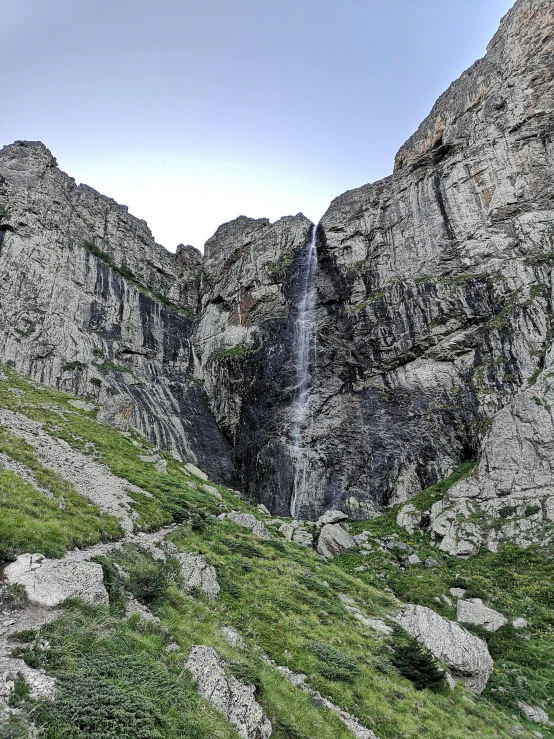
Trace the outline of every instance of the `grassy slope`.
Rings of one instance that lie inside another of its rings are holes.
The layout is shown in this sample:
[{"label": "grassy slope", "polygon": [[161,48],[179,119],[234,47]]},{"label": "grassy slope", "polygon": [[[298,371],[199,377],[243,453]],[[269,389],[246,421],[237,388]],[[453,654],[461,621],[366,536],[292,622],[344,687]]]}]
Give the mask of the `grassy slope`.
[{"label": "grassy slope", "polygon": [[[394,606],[385,584],[412,602],[424,602],[452,618],[453,613],[432,600],[465,577],[473,590],[484,583],[502,590],[490,567],[495,564],[487,554],[465,563],[439,555],[422,534],[410,538],[422,558],[428,551],[442,563],[433,571],[422,567],[401,571],[393,558],[379,551],[367,558],[355,551],[331,563],[290,542],[260,540],[231,522],[215,519],[222,507],[213,496],[191,486],[201,482],[188,475],[179,463],[167,456],[169,474],[158,473],[152,464],[138,459],[150,446],[139,434],[123,435],[94,421],[94,412],[77,411],[68,404],[70,396],[35,385],[8,371],[9,381],[0,383],[0,404],[44,422],[46,430],[107,464],[112,471],[151,492],[155,498],[136,497],[135,504],[144,530],[176,519],[184,524],[171,537],[180,550],[201,552],[216,566],[222,591],[212,603],[199,594],[184,596],[173,569],[156,564],[143,554],[126,549],[103,560],[111,607],[92,609],[73,604],[62,619],[43,629],[52,648],[45,653],[33,642],[24,648],[31,663],[38,661],[61,678],[60,700],[54,706],[25,704],[48,727],[49,738],[92,736],[72,729],[91,712],[108,724],[115,721],[105,698],[124,704],[129,714],[140,713],[144,725],[133,729],[135,737],[230,737],[234,735],[212,709],[195,696],[183,665],[189,646],[201,643],[214,646],[229,661],[231,671],[258,686],[257,696],[273,722],[275,739],[328,739],[352,737],[334,715],[282,679],[276,670],[261,662],[262,654],[309,676],[307,682],[385,739],[419,737],[456,739],[509,737],[514,721],[513,693],[500,697],[489,689],[479,698],[459,687],[453,692],[417,691],[391,664],[390,638],[383,638],[352,618],[338,596],[347,593],[366,616],[386,618]],[[535,701],[549,689],[552,630],[543,601],[552,595],[551,573],[522,567],[514,554],[515,565],[497,559],[513,578],[519,566],[528,589],[521,607],[517,601],[521,580],[510,588],[512,601],[492,601],[508,615],[527,615],[534,627],[529,642],[511,634],[511,648],[535,655],[524,697]],[[160,626],[145,626],[136,618],[122,619],[122,581],[110,560],[119,562],[132,576],[127,586],[161,618]],[[38,492],[27,491],[34,501],[26,513],[33,521],[33,549],[40,551],[51,542],[50,529],[38,514],[46,500]],[[233,625],[246,639],[249,649],[243,653],[228,646],[219,630],[222,625]],[[353,525],[378,536],[396,529],[391,514],[374,522]],[[114,534],[98,530],[98,512],[77,501],[78,513],[100,537]],[[69,536],[73,520],[67,508],[52,512]],[[228,508],[250,510],[247,505],[219,486]],[[517,675],[497,665],[491,686]],[[9,549],[14,554],[28,547],[14,538]],[[371,569],[360,574],[353,569],[369,561]],[[180,651],[166,652],[167,642],[177,642]],[[518,717],[529,738],[532,726]],[[74,546],[75,538],[61,542],[59,546]],[[540,612],[542,634],[535,626]],[[501,659],[512,665],[512,653]],[[95,683],[105,687],[100,691],[90,689]],[[2,520],[9,510],[1,503]],[[533,681],[533,669],[542,670]]]}]

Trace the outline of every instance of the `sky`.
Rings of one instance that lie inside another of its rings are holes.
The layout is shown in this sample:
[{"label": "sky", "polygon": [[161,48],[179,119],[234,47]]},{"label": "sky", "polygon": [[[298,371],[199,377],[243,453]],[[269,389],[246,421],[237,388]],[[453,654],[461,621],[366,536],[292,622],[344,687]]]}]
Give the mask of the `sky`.
[{"label": "sky", "polygon": [[201,248],[220,224],[241,215],[275,219],[302,211],[316,223],[338,194],[391,174],[396,151],[427,115],[439,94],[484,52],[512,0],[200,0],[1,0],[2,36],[2,110],[0,118],[0,147],[19,139],[43,141],[66,173],[128,206],[133,214],[147,221],[157,241],[173,252],[179,242]]}]

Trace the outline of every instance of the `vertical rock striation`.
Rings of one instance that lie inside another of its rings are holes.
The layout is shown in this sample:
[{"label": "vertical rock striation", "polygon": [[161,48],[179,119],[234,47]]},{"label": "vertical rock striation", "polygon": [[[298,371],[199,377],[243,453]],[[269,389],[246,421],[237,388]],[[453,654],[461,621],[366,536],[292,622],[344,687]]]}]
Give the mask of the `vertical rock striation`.
[{"label": "vertical rock striation", "polygon": [[[116,392],[134,401],[130,421],[158,443],[250,494],[276,514],[288,515],[293,498],[300,446],[302,459],[302,493],[295,505],[296,516],[315,519],[328,508],[339,508],[354,518],[370,517],[381,506],[404,501],[448,474],[457,463],[481,459],[478,480],[461,483],[451,495],[481,501],[494,511],[502,504],[495,499],[517,491],[517,505],[541,509],[541,520],[551,520],[548,474],[551,464],[548,368],[552,363],[552,268],[554,264],[554,40],[554,9],[550,0],[518,0],[504,19],[487,52],[440,97],[427,119],[397,154],[394,173],[382,181],[347,192],[334,200],[317,229],[301,214],[277,220],[239,218],[220,227],[206,245],[204,259],[191,247],[180,247],[174,256],[155,243],[145,223],[129,215],[126,209],[62,174],[44,145],[19,142],[0,151],[0,279],[0,357],[36,379],[105,403]],[[318,266],[307,337],[315,337],[309,387],[302,385],[304,421],[298,424],[299,358],[295,325],[306,294],[306,255],[315,232]],[[455,531],[441,508],[436,533],[455,551],[467,534]],[[507,475],[501,449],[505,438],[513,449],[524,449],[522,469]],[[542,400],[537,406],[532,388],[538,377]],[[536,460],[543,460],[544,476],[530,470]]]},{"label": "vertical rock striation", "polygon": [[0,150],[0,233],[4,234],[0,248],[0,357],[34,379],[65,391],[87,396],[103,404],[117,395],[128,396],[132,402],[130,421],[159,445],[209,470],[215,478],[228,479],[230,467],[227,442],[215,424],[205,394],[194,379],[190,340],[198,298],[201,255],[190,247],[180,247],[175,256],[155,243],[145,222],[130,216],[126,209],[88,187],[80,185],[57,168],[56,161],[44,145],[34,142],[17,142]]}]

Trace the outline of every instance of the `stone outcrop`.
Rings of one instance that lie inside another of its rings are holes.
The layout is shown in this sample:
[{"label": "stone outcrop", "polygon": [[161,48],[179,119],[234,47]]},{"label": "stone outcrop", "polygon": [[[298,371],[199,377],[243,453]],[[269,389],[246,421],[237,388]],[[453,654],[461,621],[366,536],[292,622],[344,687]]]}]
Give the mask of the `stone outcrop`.
[{"label": "stone outcrop", "polygon": [[488,631],[494,632],[507,623],[508,619],[499,612],[484,605],[481,599],[476,598],[465,600],[459,600],[457,604],[457,621],[461,623],[466,623],[483,626]]},{"label": "stone outcrop", "polygon": [[0,360],[12,362],[17,370],[41,382],[101,403],[106,420],[129,421],[162,447],[208,470],[213,478],[228,479],[231,466],[227,442],[218,429],[201,386],[195,378],[191,338],[199,293],[201,254],[190,247],[181,247],[175,255],[156,244],[145,222],[130,215],[127,208],[75,181],[57,168],[53,155],[39,142],[17,142],[0,150]]},{"label": "stone outcrop", "polygon": [[355,541],[351,535],[339,524],[325,524],[321,529],[317,545],[317,552],[327,559],[331,559],[336,556],[344,552],[357,546]]},{"label": "stone outcrop", "polygon": [[[552,71],[554,12],[550,0],[516,0],[482,58],[449,87],[417,131],[399,150],[392,176],[336,197],[317,227],[301,214],[276,221],[241,217],[220,227],[207,243],[203,259],[193,248],[180,246],[174,256],[155,243],[145,223],[120,206],[60,172],[50,152],[40,143],[17,142],[0,151],[0,357],[30,376],[98,403],[107,420],[138,427],[160,446],[236,487],[276,515],[289,516],[297,461],[292,439],[298,380],[293,361],[294,326],[306,281],[306,255],[313,235],[317,248],[315,339],[317,347],[309,367],[309,392],[301,432],[304,473],[295,494],[295,516],[314,521],[329,508],[363,520],[390,503],[402,503],[448,474],[460,462],[480,460],[477,475],[460,482],[428,515],[437,545],[449,553],[470,557],[484,545],[494,550],[504,538],[522,545],[545,541],[552,521],[553,407],[548,375],[554,361],[551,348],[554,197],[553,164],[554,85]],[[404,508],[401,523],[410,530],[429,523],[418,511]]]},{"label": "stone outcrop", "polygon": [[229,721],[237,730],[242,739],[268,739],[272,733],[272,727],[270,721],[265,717],[262,709],[255,699],[255,686],[242,683],[234,677],[226,673],[224,662],[215,650],[206,646],[193,646],[185,666],[191,673],[196,683],[200,695],[207,699],[217,708],[222,711]]},{"label": "stone outcrop", "polygon": [[251,530],[253,534],[259,538],[267,540],[271,539],[271,538],[263,522],[259,521],[254,515],[235,511],[230,512],[219,516],[220,519],[227,519],[238,525]]},{"label": "stone outcrop", "polygon": [[493,662],[486,643],[455,623],[439,615],[427,607],[410,604],[399,610],[393,618],[398,624],[427,647],[431,653],[446,665],[454,677],[475,693],[482,693],[492,672]]},{"label": "stone outcrop", "polygon": [[214,567],[208,563],[203,556],[192,553],[176,554],[179,563],[180,571],[185,586],[188,591],[197,588],[211,598],[215,598],[219,594],[220,588],[217,578],[217,573]]},{"label": "stone outcrop", "polygon": [[8,583],[24,585],[29,602],[41,606],[52,608],[58,606],[68,598],[79,598],[88,603],[96,605],[108,605],[108,594],[104,585],[102,567],[98,564],[89,561],[67,562],[47,559],[39,554],[24,554],[17,557],[16,561],[6,566],[4,576]]}]

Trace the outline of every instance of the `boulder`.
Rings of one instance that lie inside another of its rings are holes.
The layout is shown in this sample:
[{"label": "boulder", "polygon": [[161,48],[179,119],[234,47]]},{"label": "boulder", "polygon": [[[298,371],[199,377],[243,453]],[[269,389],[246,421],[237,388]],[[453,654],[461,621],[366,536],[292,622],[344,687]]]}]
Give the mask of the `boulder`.
[{"label": "boulder", "polygon": [[432,568],[439,567],[440,563],[434,558],[426,558],[425,561],[425,566],[428,568]]},{"label": "boulder", "polygon": [[96,605],[108,603],[108,594],[104,585],[102,567],[98,564],[87,561],[70,561],[46,559],[42,555],[26,553],[17,557],[16,561],[8,565],[4,571],[5,580],[10,583],[23,585],[26,590],[29,602],[46,607],[56,607],[68,598],[79,598],[88,603]]},{"label": "boulder", "polygon": [[298,544],[307,548],[313,548],[313,534],[302,528],[298,528],[293,531],[292,537],[292,541]]},{"label": "boulder", "polygon": [[512,625],[514,629],[519,630],[524,629],[528,627],[528,623],[526,619],[519,617],[521,618],[516,618],[512,621]]},{"label": "boulder", "polygon": [[401,508],[397,515],[396,521],[398,525],[405,529],[408,533],[412,534],[420,525],[422,518],[422,513],[413,504],[409,503]]},{"label": "boulder", "polygon": [[201,470],[193,464],[189,462],[184,464],[185,471],[195,477],[202,480],[207,482],[209,480],[208,475]]},{"label": "boulder", "polygon": [[350,549],[356,547],[356,543],[352,536],[339,524],[324,524],[321,530],[317,546],[317,552],[327,559],[331,559],[345,551]]},{"label": "boulder", "polygon": [[413,553],[407,559],[407,563],[411,565],[421,564],[421,560],[420,558],[417,554]]},{"label": "boulder", "polygon": [[454,677],[475,693],[480,694],[485,687],[492,671],[493,661],[489,653],[487,645],[483,640],[471,634],[456,623],[442,617],[427,607],[410,604],[400,609],[393,618],[398,624],[428,648],[434,656],[441,660],[449,669]]},{"label": "boulder", "polygon": [[254,535],[260,538],[268,540],[271,538],[264,524],[251,514],[232,511],[232,512],[225,514],[224,517],[238,525],[242,526],[251,530]]},{"label": "boulder", "polygon": [[244,640],[240,634],[233,627],[229,626],[223,626],[219,629],[224,638],[227,643],[231,646],[235,648],[243,650],[247,648],[247,646]]},{"label": "boulder", "polygon": [[295,530],[295,528],[291,523],[285,522],[279,526],[279,531],[283,536],[286,540],[291,541]]},{"label": "boulder", "polygon": [[328,510],[317,520],[316,525],[321,527],[327,524],[335,524],[347,521],[348,517],[344,512],[337,510]]},{"label": "boulder", "polygon": [[134,408],[134,402],[128,395],[121,394],[108,398],[101,406],[97,414],[97,420],[111,426],[120,431],[127,431],[129,427],[129,420]]},{"label": "boulder", "polygon": [[458,588],[454,587],[449,589],[450,594],[454,597],[458,599],[463,598],[466,592],[466,590],[462,588]]},{"label": "boulder", "polygon": [[192,553],[184,553],[176,555],[180,565],[180,572],[187,590],[198,588],[210,598],[216,598],[220,590],[220,587],[217,581],[217,574],[215,568],[207,562],[203,556]]},{"label": "boulder", "polygon": [[265,716],[261,707],[255,700],[255,687],[241,682],[232,676],[227,675],[224,662],[216,651],[209,646],[193,646],[185,667],[190,671],[201,696],[209,701],[226,716],[227,720],[235,727],[242,739],[268,739],[272,733],[272,727],[270,722]]},{"label": "boulder", "polygon": [[484,605],[481,599],[475,598],[476,599],[459,600],[457,606],[457,621],[460,622],[483,626],[488,631],[492,632],[496,631],[504,625],[509,620],[500,613]]},{"label": "boulder", "polygon": [[522,701],[518,701],[518,705],[528,720],[539,724],[554,725],[554,722],[550,722],[549,716],[543,709],[536,706],[532,706],[527,703]]}]

